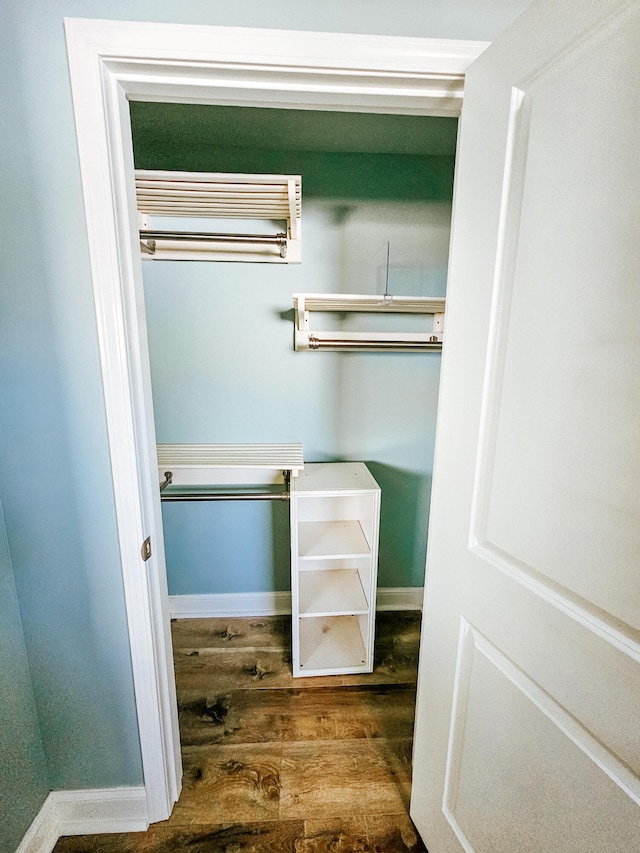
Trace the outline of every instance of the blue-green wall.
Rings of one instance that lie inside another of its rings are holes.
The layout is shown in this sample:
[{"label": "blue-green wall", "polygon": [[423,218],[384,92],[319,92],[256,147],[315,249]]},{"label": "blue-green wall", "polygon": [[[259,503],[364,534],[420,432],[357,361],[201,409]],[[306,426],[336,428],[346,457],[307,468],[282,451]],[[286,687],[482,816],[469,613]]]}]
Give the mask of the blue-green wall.
[{"label": "blue-green wall", "polygon": [[[451,203],[359,202],[343,198],[330,202],[303,201],[303,263],[296,265],[148,261],[143,264],[157,436],[159,442],[302,442],[306,460],[366,460],[382,487],[379,586],[399,587],[423,585],[440,359],[439,354],[337,353],[296,353],[293,349],[292,294],[298,292],[384,292],[387,239],[390,244],[389,292],[405,295],[443,295],[445,291]],[[222,593],[289,589],[287,506],[281,503],[185,504],[170,503],[163,506],[169,587],[172,594]],[[360,317],[354,318],[364,328],[374,323],[429,330],[429,317]],[[330,318],[318,314],[313,319],[324,325]]]},{"label": "blue-green wall", "polygon": [[43,745],[49,769],[48,786],[63,788],[140,784],[142,776],[110,474],[88,254],[62,17],[66,16],[324,30],[436,37],[490,39],[527,5],[527,0],[397,0],[391,8],[388,0],[325,0],[320,5],[294,0],[236,0],[184,0],[179,4],[162,0],[5,0],[2,5],[0,59],[2,76],[0,153],[3,247],[0,257],[0,490],[4,498],[5,520]]},{"label": "blue-green wall", "polygon": [[0,853],[13,853],[36,813],[49,792],[48,775],[37,715],[20,617],[12,567],[1,506],[0,507],[0,814],[3,818],[0,833]]},{"label": "blue-green wall", "polygon": [[6,524],[50,783],[53,788],[91,787],[141,782],[140,759],[110,473],[82,201],[61,14],[63,3],[4,6],[2,59],[4,92],[2,147],[2,304],[0,310],[0,474]]}]

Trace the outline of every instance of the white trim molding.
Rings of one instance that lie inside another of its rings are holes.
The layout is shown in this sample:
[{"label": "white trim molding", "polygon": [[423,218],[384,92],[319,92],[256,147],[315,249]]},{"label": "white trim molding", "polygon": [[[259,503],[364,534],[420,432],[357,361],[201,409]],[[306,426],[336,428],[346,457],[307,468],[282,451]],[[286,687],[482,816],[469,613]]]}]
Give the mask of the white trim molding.
[{"label": "white trim molding", "polygon": [[[465,69],[488,45],[477,42],[131,22],[65,19],[65,27],[92,276],[114,496],[143,769],[150,822],[167,819],[180,792],[181,768],[160,509],[137,216],[129,100],[141,100],[456,116],[460,113]],[[142,562],[141,544],[150,536],[153,555],[147,563]]]},{"label": "white trim molding", "polygon": [[24,836],[15,853],[51,853],[60,835],[57,814],[51,792],[43,804]]},{"label": "white trim molding", "polygon": [[402,587],[392,588],[378,587],[377,592],[376,611],[407,611],[412,610],[421,611],[423,605],[424,587]]},{"label": "white trim molding", "polygon": [[[221,594],[169,595],[169,609],[170,617],[179,619],[196,618],[290,615],[292,611],[290,592],[268,592]],[[393,611],[422,610],[423,588],[412,588],[378,588],[377,592],[376,607],[377,611]]]},{"label": "white trim molding", "polygon": [[291,592],[257,592],[255,593],[175,595],[169,595],[169,611],[171,618],[196,618],[291,615]]},{"label": "white trim molding", "polygon": [[50,793],[15,853],[50,853],[61,836],[105,833],[145,831],[149,825],[146,793],[144,787],[124,787],[104,789],[56,791]]}]

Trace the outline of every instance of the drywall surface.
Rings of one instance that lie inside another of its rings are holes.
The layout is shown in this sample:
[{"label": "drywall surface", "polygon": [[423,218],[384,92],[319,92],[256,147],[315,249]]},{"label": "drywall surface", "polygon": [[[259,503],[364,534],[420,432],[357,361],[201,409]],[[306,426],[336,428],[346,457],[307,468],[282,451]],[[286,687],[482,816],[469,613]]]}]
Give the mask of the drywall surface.
[{"label": "drywall surface", "polygon": [[69,788],[140,784],[142,773],[112,490],[92,288],[63,24],[64,16],[179,23],[290,28],[435,37],[490,39],[527,4],[521,0],[488,0],[480,5],[472,0],[399,0],[391,10],[387,0],[327,0],[320,5],[283,0],[266,3],[256,0],[184,0],[180,5],[166,0],[9,0],[3,3],[0,56],[3,79],[12,82],[2,88],[2,227],[4,243],[0,259],[0,382],[3,404],[0,410],[0,486],[28,657],[52,788]]},{"label": "drywall surface", "polygon": [[0,853],[13,853],[49,792],[48,773],[40,733],[18,605],[10,554],[7,541],[1,505],[0,508],[0,757]]},{"label": "drywall surface", "polygon": [[[423,582],[440,362],[440,354],[294,352],[292,293],[341,292],[385,294],[387,242],[390,255],[388,291],[404,295],[445,295],[450,218],[450,202],[361,202],[343,199],[332,202],[303,202],[303,261],[301,265],[150,261],[143,263],[157,440],[164,443],[245,442],[302,442],[306,461],[361,460],[369,464],[382,489],[379,585],[397,587],[421,586]],[[289,589],[289,535],[286,503],[165,503],[163,509],[169,588],[172,594],[227,593]],[[337,322],[394,327],[430,327],[431,317],[375,317],[360,315]],[[324,327],[337,320],[327,315],[314,315],[313,320]]]}]

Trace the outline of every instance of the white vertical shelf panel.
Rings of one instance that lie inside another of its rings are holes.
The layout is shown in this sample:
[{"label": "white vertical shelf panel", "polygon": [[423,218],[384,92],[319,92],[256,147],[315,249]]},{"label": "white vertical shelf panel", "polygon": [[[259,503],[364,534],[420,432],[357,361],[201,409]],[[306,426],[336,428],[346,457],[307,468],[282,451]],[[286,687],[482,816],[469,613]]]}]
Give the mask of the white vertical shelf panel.
[{"label": "white vertical shelf panel", "polygon": [[363,463],[308,463],[292,485],[291,501],[292,569],[292,650],[294,677],[367,672],[373,671],[373,657],[380,501],[380,488]]}]

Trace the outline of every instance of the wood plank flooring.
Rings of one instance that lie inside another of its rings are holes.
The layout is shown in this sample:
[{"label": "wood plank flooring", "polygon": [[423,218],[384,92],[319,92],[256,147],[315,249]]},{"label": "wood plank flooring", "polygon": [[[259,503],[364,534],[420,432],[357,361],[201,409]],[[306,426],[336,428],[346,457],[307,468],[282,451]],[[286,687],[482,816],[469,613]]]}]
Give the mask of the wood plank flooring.
[{"label": "wood plank flooring", "polygon": [[286,617],[177,620],[172,627],[184,773],[182,794],[169,820],[152,826],[147,832],[60,838],[53,853],[172,853],[189,849],[190,853],[365,853],[425,852],[408,814],[411,779],[411,754],[420,618],[418,612],[378,613],[376,639],[375,669],[373,674],[292,679],[290,661],[290,619]]}]

